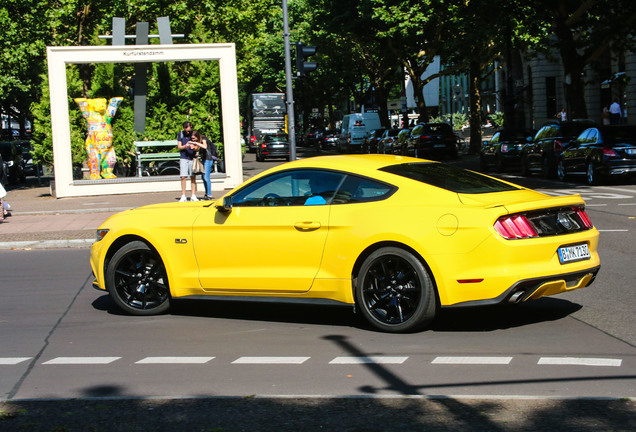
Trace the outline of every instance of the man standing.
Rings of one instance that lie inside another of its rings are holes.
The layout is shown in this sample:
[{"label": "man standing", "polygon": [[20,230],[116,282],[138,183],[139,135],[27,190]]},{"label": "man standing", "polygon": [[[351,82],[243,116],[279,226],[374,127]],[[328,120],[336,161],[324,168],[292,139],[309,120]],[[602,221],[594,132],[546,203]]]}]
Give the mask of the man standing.
[{"label": "man standing", "polygon": [[622,114],[621,107],[620,107],[618,99],[614,99],[614,101],[610,106],[609,110],[610,116],[610,124],[612,125],[616,125],[620,124],[621,114]]},{"label": "man standing", "polygon": [[187,201],[186,192],[187,180],[189,176],[192,184],[191,189],[191,201],[198,201],[196,194],[196,177],[193,173],[193,161],[197,154],[200,142],[198,144],[193,140],[194,136],[192,132],[192,124],[187,121],[183,123],[184,130],[178,134],[178,142],[177,146],[180,153],[180,171],[182,195],[179,201],[183,202]]}]

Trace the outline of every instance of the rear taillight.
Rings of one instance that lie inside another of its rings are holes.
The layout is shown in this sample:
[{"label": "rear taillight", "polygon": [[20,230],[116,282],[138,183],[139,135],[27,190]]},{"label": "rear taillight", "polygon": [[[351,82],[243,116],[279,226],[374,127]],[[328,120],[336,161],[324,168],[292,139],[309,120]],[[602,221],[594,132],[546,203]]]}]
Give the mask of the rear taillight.
[{"label": "rear taillight", "polygon": [[603,155],[607,157],[618,157],[618,155],[613,149],[604,147],[603,150]]},{"label": "rear taillight", "polygon": [[561,152],[563,149],[563,145],[561,141],[557,139],[554,143],[554,152]]},{"label": "rear taillight", "polygon": [[538,234],[527,219],[525,215],[507,215],[499,218],[494,225],[495,230],[503,237],[506,239],[517,239],[538,237]]},{"label": "rear taillight", "polygon": [[585,210],[579,207],[574,207],[573,209],[581,221],[585,226],[586,228],[590,229],[594,226],[593,225],[590,219],[586,213]]},{"label": "rear taillight", "polygon": [[504,152],[508,152],[509,149],[507,144],[502,144],[501,147],[501,151]]}]

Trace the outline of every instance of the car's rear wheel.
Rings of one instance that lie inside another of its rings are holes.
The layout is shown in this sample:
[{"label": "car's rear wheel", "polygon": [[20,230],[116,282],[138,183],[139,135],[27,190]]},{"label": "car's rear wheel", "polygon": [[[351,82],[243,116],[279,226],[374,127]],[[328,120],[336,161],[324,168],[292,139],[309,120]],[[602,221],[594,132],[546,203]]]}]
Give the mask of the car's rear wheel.
[{"label": "car's rear wheel", "polygon": [[557,167],[557,178],[561,181],[565,181],[567,176],[564,165],[563,160],[559,160]]},{"label": "car's rear wheel", "polygon": [[106,287],[116,304],[125,312],[135,315],[153,315],[162,313],[168,310],[170,306],[170,292],[165,267],[159,254],[142,241],[133,241],[123,246],[115,253],[110,261],[106,270]]},{"label": "car's rear wheel", "polygon": [[589,161],[587,165],[586,176],[587,184],[590,185],[596,185],[599,183],[598,179],[598,175],[596,171],[596,165],[593,161]]},{"label": "car's rear wheel", "polygon": [[428,325],[435,317],[437,310],[436,291],[431,277],[425,266],[412,254],[402,249],[394,247],[385,247],[374,252],[365,259],[360,269],[355,288],[356,302],[361,312],[371,325],[382,331],[394,333],[413,332],[421,329]]}]

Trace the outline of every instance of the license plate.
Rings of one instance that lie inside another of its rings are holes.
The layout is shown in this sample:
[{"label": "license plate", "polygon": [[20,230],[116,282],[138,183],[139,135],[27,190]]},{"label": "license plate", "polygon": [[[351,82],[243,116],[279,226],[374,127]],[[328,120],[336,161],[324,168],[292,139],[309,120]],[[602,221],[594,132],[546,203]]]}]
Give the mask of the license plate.
[{"label": "license plate", "polygon": [[576,245],[558,248],[558,253],[559,259],[561,264],[578,261],[591,259],[591,255],[587,244],[579,244],[581,245]]},{"label": "license plate", "polygon": [[436,144],[432,147],[435,148],[444,148],[446,147],[445,144]]},{"label": "license plate", "polygon": [[271,146],[273,148],[282,148],[285,146],[282,144],[276,144]]}]

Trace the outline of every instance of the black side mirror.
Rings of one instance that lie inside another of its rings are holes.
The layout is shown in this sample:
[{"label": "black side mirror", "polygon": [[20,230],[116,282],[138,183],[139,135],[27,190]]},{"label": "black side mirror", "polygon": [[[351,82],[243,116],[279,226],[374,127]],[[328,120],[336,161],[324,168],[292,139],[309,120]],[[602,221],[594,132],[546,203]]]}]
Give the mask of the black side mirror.
[{"label": "black side mirror", "polygon": [[230,196],[225,196],[214,203],[216,209],[222,212],[227,212],[231,211],[233,206],[232,201],[232,197]]}]

